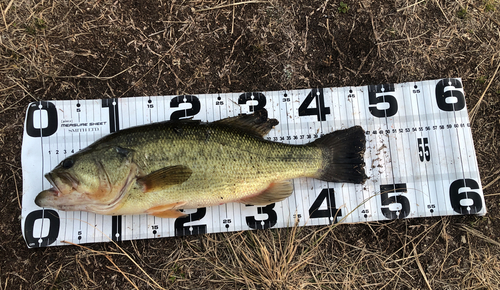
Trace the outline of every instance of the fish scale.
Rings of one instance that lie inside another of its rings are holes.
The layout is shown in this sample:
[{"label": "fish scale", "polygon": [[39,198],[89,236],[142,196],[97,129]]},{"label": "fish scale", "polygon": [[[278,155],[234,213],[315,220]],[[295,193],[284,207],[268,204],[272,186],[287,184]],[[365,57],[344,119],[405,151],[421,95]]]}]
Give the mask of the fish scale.
[{"label": "fish scale", "polygon": [[[143,169],[148,174],[163,167],[181,164],[193,169],[193,174],[188,181],[178,186],[171,187],[160,193],[155,193],[147,202],[152,204],[171,203],[181,200],[188,202],[183,208],[194,208],[219,204],[222,202],[236,201],[241,198],[265,190],[273,180],[291,179],[300,176],[312,176],[321,165],[320,150],[316,147],[275,143],[264,140],[226,126],[193,126],[185,125],[182,134],[165,134],[170,128],[160,127],[149,132],[136,132],[137,136],[130,141],[123,140],[123,145],[136,151],[136,156],[144,156],[148,151],[148,159],[137,157],[137,163],[148,163],[148,167]],[[152,144],[148,139],[149,133],[158,131],[158,140]],[[169,163],[165,164],[159,157],[165,154],[169,154]],[[140,202],[140,198],[131,198],[130,207],[136,207],[136,202]],[[206,139],[207,131],[211,132]],[[148,143],[148,146],[141,146]],[[139,196],[140,194],[130,196]]]},{"label": "fish scale", "polygon": [[36,205],[67,210],[81,210],[110,215],[140,214],[145,213],[161,217],[177,217],[185,215],[178,210],[217,205],[229,202],[239,202],[247,204],[268,204],[283,200],[292,194],[293,188],[290,179],[301,177],[312,177],[327,181],[363,183],[366,178],[363,157],[365,149],[364,131],[360,126],[331,133],[311,143],[303,145],[293,145],[268,141],[263,138],[279,121],[267,118],[267,111],[263,110],[250,115],[241,115],[206,124],[191,120],[182,120],[165,122],[129,128],[102,138],[80,152],[65,159],[46,176],[54,187],[39,194],[35,200]]}]

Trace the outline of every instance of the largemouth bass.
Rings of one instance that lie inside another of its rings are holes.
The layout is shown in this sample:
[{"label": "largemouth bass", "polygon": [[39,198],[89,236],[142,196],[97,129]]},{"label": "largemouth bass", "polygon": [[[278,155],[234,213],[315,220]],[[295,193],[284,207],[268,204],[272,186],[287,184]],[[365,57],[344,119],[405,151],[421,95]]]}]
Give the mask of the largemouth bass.
[{"label": "largemouth bass", "polygon": [[365,133],[359,126],[333,132],[305,145],[293,145],[268,141],[262,138],[279,122],[275,119],[268,119],[266,110],[260,110],[251,115],[241,115],[209,123],[192,120],[169,121],[128,128],[106,136],[75,154],[66,158],[45,176],[53,187],[38,194],[34,202],[39,206],[68,211],[84,211],[108,215],[149,214],[159,217],[177,218],[184,215],[179,209],[197,208],[233,202],[256,205],[264,205],[280,201],[290,196],[293,191],[292,178],[309,177],[332,182],[364,183],[367,178],[364,171]]}]

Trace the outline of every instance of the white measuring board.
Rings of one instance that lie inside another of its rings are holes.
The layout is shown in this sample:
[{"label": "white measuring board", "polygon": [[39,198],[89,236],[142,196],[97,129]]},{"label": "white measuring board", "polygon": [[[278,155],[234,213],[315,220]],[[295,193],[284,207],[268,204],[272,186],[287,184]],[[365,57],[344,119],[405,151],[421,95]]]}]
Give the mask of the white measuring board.
[{"label": "white measuring board", "polygon": [[[42,101],[31,103],[27,110],[22,150],[23,192],[21,228],[28,247],[40,247],[78,243],[87,243],[128,240],[283,227],[313,225],[326,225],[337,222],[349,223],[379,221],[406,218],[475,214],[484,216],[486,209],[461,79],[442,79],[418,82],[351,87],[261,92],[171,96],[160,96],[94,100]],[[281,122],[264,138],[274,141],[295,144],[309,143],[323,134],[360,124],[366,131],[367,146],[365,156],[367,180],[365,184],[330,183],[308,178],[294,179],[294,193],[282,202],[262,207],[244,205],[235,203],[186,211],[188,218],[164,219],[147,215],[105,216],[84,212],[66,212],[35,206],[34,199],[39,192],[51,187],[44,175],[56,166],[60,161],[105,135],[128,127],[161,121],[191,117],[208,122],[244,113],[250,113],[259,108],[267,109],[269,117]]]}]

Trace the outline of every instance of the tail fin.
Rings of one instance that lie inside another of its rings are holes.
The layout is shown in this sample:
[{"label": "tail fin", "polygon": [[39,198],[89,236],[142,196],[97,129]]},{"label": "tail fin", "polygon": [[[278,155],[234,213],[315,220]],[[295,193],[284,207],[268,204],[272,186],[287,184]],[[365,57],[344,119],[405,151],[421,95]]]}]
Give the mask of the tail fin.
[{"label": "tail fin", "polygon": [[360,184],[364,183],[367,178],[364,168],[364,155],[366,143],[365,132],[360,126],[355,126],[344,130],[340,130],[330,133],[311,143],[311,145],[315,145],[322,149],[323,163],[322,168],[317,173],[315,178],[325,181],[334,182],[344,182]]}]

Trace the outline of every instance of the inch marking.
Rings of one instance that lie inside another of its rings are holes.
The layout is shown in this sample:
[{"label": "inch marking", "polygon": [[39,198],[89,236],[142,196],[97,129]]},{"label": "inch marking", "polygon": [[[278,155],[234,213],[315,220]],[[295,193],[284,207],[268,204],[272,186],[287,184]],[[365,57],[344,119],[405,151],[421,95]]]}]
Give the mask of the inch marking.
[{"label": "inch marking", "polygon": [[[116,132],[120,130],[119,122],[118,99],[116,98],[109,99],[102,99],[102,108],[109,108],[109,119],[110,133]],[[113,241],[122,241],[122,216],[112,216],[112,232],[111,236]]]},{"label": "inch marking", "polygon": [[[207,209],[199,209],[183,220],[163,220],[156,218],[134,217],[133,229],[127,229],[121,216],[105,219],[104,227],[112,231],[113,240],[135,239],[145,235],[159,237],[251,229],[281,227],[292,224],[295,220],[315,219],[314,224],[338,223],[337,217],[350,211],[362,201],[365,205],[357,208],[357,212],[349,222],[368,221],[448,214],[485,214],[485,210],[477,166],[466,146],[471,146],[470,128],[465,111],[462,85],[459,79],[442,79],[399,85],[366,86],[353,89],[339,99],[339,89],[324,89],[234,94],[216,94],[209,97],[188,95],[140,98],[142,106],[137,110],[138,99],[126,98],[119,100],[127,106],[118,109],[129,110],[130,117],[138,123],[153,121],[151,116],[158,116],[155,121],[180,119],[192,116],[207,120],[229,117],[263,108],[268,110],[270,118],[277,118],[281,124],[265,139],[280,142],[304,144],[318,138],[333,129],[358,123],[366,129],[367,140],[388,147],[381,160],[376,156],[367,156],[366,164],[372,164],[372,183],[365,187],[354,187],[348,184],[323,184],[319,181],[297,181],[294,196],[286,202],[246,209],[251,213],[240,216],[240,207],[232,205],[212,212],[207,216]],[[59,226],[46,216],[50,212],[34,207],[32,200],[23,200],[24,216],[40,211],[42,218],[23,220],[25,236],[29,247],[56,245],[58,237],[52,238],[56,226],[62,237],[82,242],[105,241],[104,237],[93,237],[85,228],[62,219]],[[28,108],[25,136],[39,135],[46,137],[48,125],[54,126],[54,117],[68,104],[52,100],[40,108],[40,101]],[[71,116],[80,122],[80,112],[87,113],[90,120],[99,107],[109,109],[110,133],[120,130],[117,99],[107,99],[96,105],[92,102],[74,101]],[[48,138],[36,145],[41,147],[52,145],[49,151],[41,152],[41,164],[57,159],[78,150],[78,144],[69,144],[61,132],[52,132],[59,137]],[[449,160],[460,159],[438,172],[434,172],[446,153]],[[84,131],[74,132],[73,138],[91,139],[99,133]],[[94,225],[94,215],[82,214],[82,218]],[[380,198],[368,199],[367,195],[373,195],[380,188]],[[75,124],[65,115],[63,125]],[[450,146],[439,147],[444,137]],[[412,171],[411,166],[419,166],[420,170]],[[26,197],[35,194],[27,191]],[[55,131],[60,127],[56,121]],[[26,175],[31,174],[26,166]],[[350,88],[342,88],[346,93]],[[416,189],[407,192],[406,188]],[[194,226],[188,224],[196,221]]]}]

